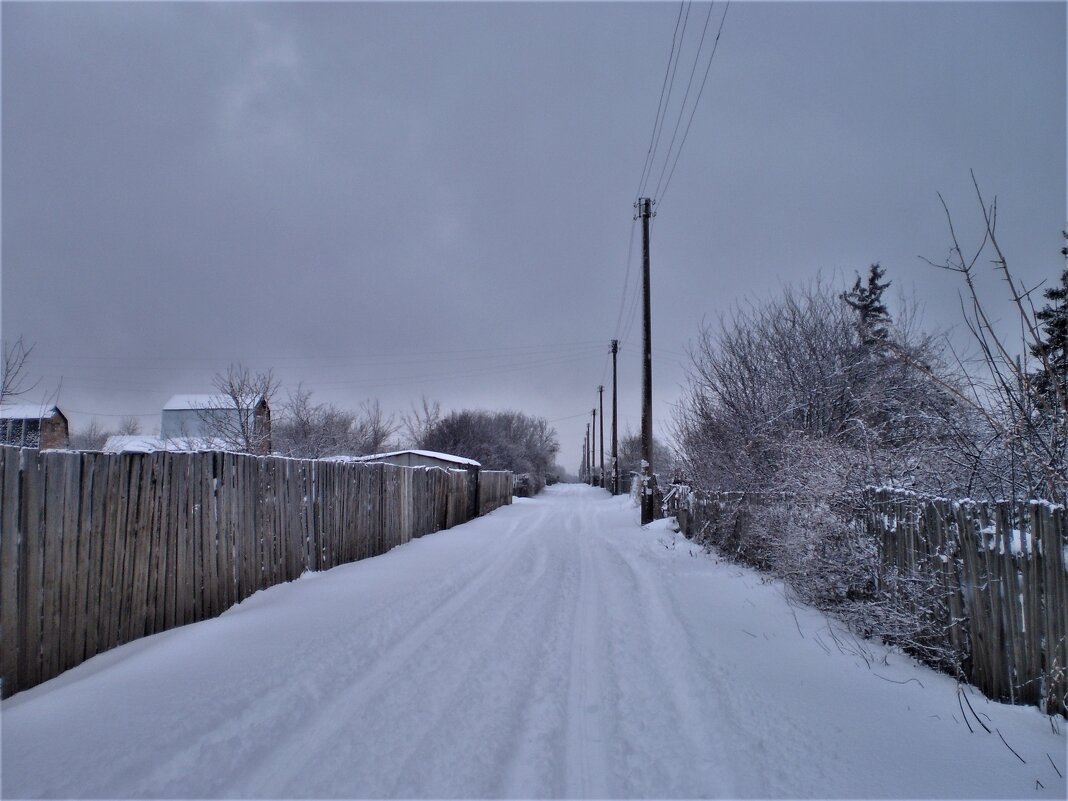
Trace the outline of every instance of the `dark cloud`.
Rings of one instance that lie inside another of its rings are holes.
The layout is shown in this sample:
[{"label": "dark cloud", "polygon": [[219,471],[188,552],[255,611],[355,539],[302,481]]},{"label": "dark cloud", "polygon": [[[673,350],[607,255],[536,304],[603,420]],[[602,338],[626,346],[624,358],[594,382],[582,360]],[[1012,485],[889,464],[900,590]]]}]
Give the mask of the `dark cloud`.
[{"label": "dark cloud", "polygon": [[[289,387],[302,380],[319,398],[351,406],[372,395],[398,410],[423,393],[451,406],[514,407],[555,419],[591,409],[605,373],[608,340],[617,335],[634,197],[675,21],[675,4],[115,4],[3,3],[3,337],[37,341],[34,365],[76,418],[153,412],[175,391],[201,391],[231,360],[274,369]],[[1000,202],[1003,243],[1030,282],[1054,275],[1065,210],[1065,13],[1064,4],[737,4],[732,5],[701,107],[655,224],[653,247],[657,417],[664,422],[682,376],[681,355],[699,325],[743,299],[825,271],[850,276],[879,259],[897,286],[916,289],[931,326],[955,322],[955,285],[916,257],[941,258],[949,242],[936,191],[957,210],[965,238],[976,234],[969,168]],[[640,326],[631,326],[621,359],[622,414],[637,429]],[[559,421],[565,462],[573,467],[584,428],[582,418]]]}]

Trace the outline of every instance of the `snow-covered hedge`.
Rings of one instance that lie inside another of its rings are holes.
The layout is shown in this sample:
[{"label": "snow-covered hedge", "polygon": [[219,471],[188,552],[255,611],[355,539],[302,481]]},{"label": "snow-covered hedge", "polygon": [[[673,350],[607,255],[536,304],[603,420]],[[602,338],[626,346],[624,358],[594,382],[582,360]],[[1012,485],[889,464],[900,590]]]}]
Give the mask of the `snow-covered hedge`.
[{"label": "snow-covered hedge", "polygon": [[1042,502],[985,504],[972,501],[958,502],[884,488],[834,496],[770,493],[709,492],[674,484],[665,495],[665,512],[676,516],[685,535],[721,554],[767,571],[784,580],[789,591],[800,600],[841,617],[863,636],[882,638],[930,664],[973,683],[993,697],[1065,713],[1068,694],[1068,528],[1063,507]]}]

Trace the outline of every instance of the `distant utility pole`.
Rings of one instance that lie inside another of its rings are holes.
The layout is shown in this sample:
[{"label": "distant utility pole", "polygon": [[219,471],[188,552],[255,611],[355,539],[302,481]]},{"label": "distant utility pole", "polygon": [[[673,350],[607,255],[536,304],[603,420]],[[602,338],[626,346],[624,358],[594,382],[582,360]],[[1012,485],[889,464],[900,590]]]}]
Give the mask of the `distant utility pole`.
[{"label": "distant utility pole", "polygon": [[591,455],[593,452],[592,442],[590,440],[590,423],[586,423],[586,481],[590,481],[590,467]]},{"label": "distant utility pole", "polygon": [[599,398],[600,422],[599,444],[600,442],[600,461],[599,484],[602,488],[606,486],[605,477],[604,450],[604,406],[603,401],[604,385],[598,386]]},{"label": "distant utility pole", "polygon": [[584,444],[584,465],[586,472],[586,474],[583,480],[588,482],[589,478],[589,455],[590,433],[589,422],[586,425],[586,434]]},{"label": "distant utility pole", "polygon": [[643,243],[643,385],[641,434],[642,438],[642,478],[641,523],[645,525],[652,522],[655,516],[655,502],[653,480],[652,451],[652,391],[651,366],[650,237],[650,218],[655,215],[652,211],[653,201],[649,198],[641,198],[638,202],[638,214],[642,221]]},{"label": "distant utility pole", "polygon": [[612,495],[619,494],[618,442],[617,437],[617,393],[616,360],[618,349],[618,340],[613,339],[611,344],[613,392],[612,399]]},{"label": "distant utility pole", "polygon": [[592,426],[591,430],[592,434],[590,456],[590,463],[591,467],[590,476],[590,483],[593,487],[597,485],[596,476],[596,438],[597,416],[597,410],[595,406],[591,411],[592,417]]}]

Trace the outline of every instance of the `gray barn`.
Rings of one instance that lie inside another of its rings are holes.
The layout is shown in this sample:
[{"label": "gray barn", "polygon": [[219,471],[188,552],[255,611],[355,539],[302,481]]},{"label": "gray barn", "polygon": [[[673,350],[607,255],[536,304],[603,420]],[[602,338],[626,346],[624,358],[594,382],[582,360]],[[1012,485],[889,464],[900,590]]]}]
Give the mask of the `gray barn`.
[{"label": "gray barn", "polygon": [[270,451],[270,439],[271,419],[269,406],[265,398],[260,397],[250,412],[240,410],[233,399],[225,395],[181,394],[172,397],[162,409],[160,436],[164,440],[187,439],[202,439],[220,436],[219,427],[232,431],[241,429],[241,415],[251,413],[253,417],[251,424],[252,430],[258,435],[264,435],[265,453]]}]

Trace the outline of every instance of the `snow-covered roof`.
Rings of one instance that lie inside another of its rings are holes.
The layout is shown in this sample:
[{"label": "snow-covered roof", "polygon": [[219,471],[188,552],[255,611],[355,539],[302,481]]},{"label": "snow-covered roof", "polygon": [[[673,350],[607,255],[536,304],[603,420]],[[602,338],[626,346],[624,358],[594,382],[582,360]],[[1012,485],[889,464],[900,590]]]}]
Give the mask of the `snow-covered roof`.
[{"label": "snow-covered roof", "polygon": [[116,453],[123,452],[148,452],[161,449],[161,442],[160,437],[136,435],[109,435],[102,448],[104,452]]},{"label": "snow-covered roof", "polygon": [[163,410],[225,409],[234,409],[238,407],[232,398],[218,394],[176,394],[164,405]]},{"label": "snow-covered roof", "polygon": [[11,404],[0,407],[0,419],[46,419],[61,413],[57,407],[53,405],[29,404]]},{"label": "snow-covered roof", "polygon": [[403,450],[358,457],[351,457],[351,461],[367,462],[380,461],[385,459],[409,454],[446,461],[467,466],[481,467],[480,463],[474,460],[443,453],[413,449]]},{"label": "snow-covered roof", "polygon": [[163,438],[151,435],[110,435],[102,448],[103,452],[116,453],[128,452],[141,453],[146,453],[158,451],[180,451],[227,450],[224,441],[215,438],[200,437]]}]

